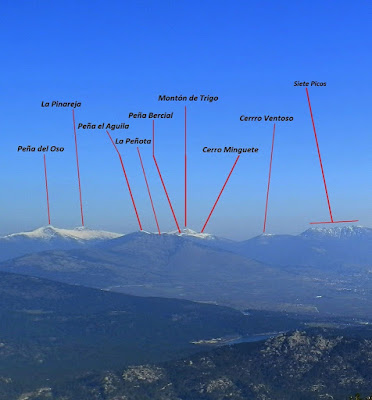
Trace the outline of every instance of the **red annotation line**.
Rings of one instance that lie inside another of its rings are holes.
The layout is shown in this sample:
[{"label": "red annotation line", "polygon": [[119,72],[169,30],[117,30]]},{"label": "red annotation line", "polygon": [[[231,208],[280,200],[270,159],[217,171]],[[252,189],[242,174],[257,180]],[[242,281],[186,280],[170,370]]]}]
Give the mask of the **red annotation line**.
[{"label": "red annotation line", "polygon": [[357,221],[359,220],[339,221],[334,221],[332,213],[331,208],[328,192],[326,182],[323,166],[320,152],[318,140],[314,121],[311,105],[308,89],[306,86],[306,93],[310,112],[312,123],[315,138],[317,149],[323,180],[326,195],[329,211],[331,221],[325,222],[314,222],[310,224],[332,223],[358,222]]},{"label": "red annotation line", "polygon": [[154,142],[155,134],[154,123],[154,119],[153,121],[153,130],[152,134],[153,152],[153,159],[157,169],[162,185],[168,201],[174,219],[179,233],[181,233],[181,232],[176,216],[174,211],[164,182],[155,156],[155,149]]},{"label": "red annotation line", "polygon": [[240,155],[238,155],[232,168],[221,190],[219,194],[207,219],[201,231],[201,233],[203,233],[216,206],[228,181],[240,157]]},{"label": "red annotation line", "polygon": [[150,200],[156,223],[159,235],[161,234],[160,230],[156,213],[152,198],[149,186],[146,175],[140,152],[139,148],[137,146],[137,149],[141,165],[143,171],[144,177],[146,184]]},{"label": "red annotation line", "polygon": [[317,137],[315,125],[310,101],[309,95],[307,87],[306,86],[306,91],[309,107],[312,122],[315,138],[318,153],[320,164],[323,179],[326,196],[330,215],[331,222],[333,222],[333,219],[329,197],[326,182],[323,168],[321,156]]},{"label": "red annotation line", "polygon": [[185,141],[185,146],[184,165],[185,163],[184,170],[184,174],[185,186],[184,190],[185,194],[185,198],[184,203],[185,201],[184,224],[186,228],[187,226],[187,109],[185,105],[185,127],[184,131]]},{"label": "red annotation line", "polygon": [[48,219],[48,223],[50,226],[51,222],[50,215],[49,198],[48,185],[47,174],[46,157],[44,153],[44,173],[45,177],[46,193],[47,205]]},{"label": "red annotation line", "polygon": [[268,205],[269,193],[271,178],[272,161],[273,157],[274,142],[275,136],[275,125],[274,123],[272,140],[271,155],[270,160],[269,173],[267,191],[266,200],[265,211],[264,224],[263,228],[263,232],[264,234],[266,229],[267,213]]},{"label": "red annotation line", "polygon": [[77,166],[77,172],[78,178],[79,192],[80,204],[81,216],[82,226],[84,226],[84,217],[83,213],[82,196],[81,190],[80,173],[79,164],[78,151],[77,138],[76,131],[75,120],[74,109],[72,110],[73,120],[74,133],[75,141],[76,158]]},{"label": "red annotation line", "polygon": [[119,158],[123,171],[127,185],[130,195],[135,212],[139,226],[139,227],[142,232],[142,226],[140,220],[135,203],[132,193],[128,178],[126,172],[123,161],[121,155],[118,150],[116,145],[115,144],[108,131],[106,131],[119,157]]}]

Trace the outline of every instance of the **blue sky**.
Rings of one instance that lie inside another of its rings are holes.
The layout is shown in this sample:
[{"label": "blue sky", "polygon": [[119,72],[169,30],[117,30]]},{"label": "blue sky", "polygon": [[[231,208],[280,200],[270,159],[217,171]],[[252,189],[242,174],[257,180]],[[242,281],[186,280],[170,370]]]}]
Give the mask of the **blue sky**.
[{"label": "blue sky", "polygon": [[[156,121],[156,151],[157,159],[179,222],[183,226],[183,146],[184,106],[188,109],[189,228],[201,229],[235,160],[234,154],[203,154],[202,147],[259,147],[258,154],[242,155],[205,231],[241,240],[262,232],[272,132],[272,122],[239,122],[240,115],[292,115],[295,121],[277,123],[268,215],[267,232],[297,233],[308,228],[309,222],[329,219],[328,211],[304,87],[293,87],[294,80],[327,82],[327,86],[309,89],[334,219],[359,219],[362,225],[371,226],[371,132],[370,128],[371,56],[370,4],[366,1],[346,2],[209,1],[200,2],[150,1],[70,1],[58,2],[36,1],[2,1],[0,20],[2,39],[1,88],[2,130],[0,151],[1,185],[0,233],[17,232],[47,224],[42,154],[38,153],[17,153],[17,146],[57,145],[66,148],[63,154],[47,154],[48,174],[52,224],[59,227],[72,227],[80,225],[80,215],[71,109],[44,109],[40,101],[81,101],[83,106],[75,111],[77,122],[128,122],[131,129],[111,134],[115,138],[151,138],[151,119],[128,120],[128,112],[175,112],[172,120]],[[139,229],[117,155],[106,134],[97,131],[78,131],[81,181],[86,227],[126,232]],[[155,231],[156,227],[135,145],[120,145],[120,149],[144,230]],[[162,231],[175,230],[175,225],[152,158],[150,145],[141,145],[141,152]],[[159,94],[188,96],[206,94],[219,97],[215,103],[162,103],[157,100]]]}]

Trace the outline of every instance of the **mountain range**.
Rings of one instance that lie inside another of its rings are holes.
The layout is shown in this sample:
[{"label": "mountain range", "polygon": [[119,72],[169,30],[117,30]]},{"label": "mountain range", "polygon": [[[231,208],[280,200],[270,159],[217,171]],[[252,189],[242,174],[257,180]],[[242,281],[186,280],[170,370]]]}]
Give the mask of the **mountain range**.
[{"label": "mountain range", "polygon": [[[142,231],[124,235],[81,228],[66,230],[49,226],[0,238],[0,251],[4,250],[0,267],[0,317],[2,324],[0,335],[0,400],[124,400],[168,400],[191,399],[199,400],[248,399],[341,399],[360,391],[367,393],[371,385],[372,330],[371,259],[372,229],[354,226],[310,229],[299,235],[261,235],[245,241],[237,242],[188,230],[159,234]],[[262,342],[227,345],[258,334],[274,337]],[[325,325],[340,327],[323,329]]]},{"label": "mountain range", "polygon": [[372,229],[370,228],[355,226],[343,226],[345,227],[321,228],[311,228],[307,230],[299,235],[262,235],[239,243],[236,249],[239,253],[269,264],[288,266],[309,266],[325,268],[358,267],[372,267]]},{"label": "mountain range", "polygon": [[137,232],[67,250],[50,250],[26,255],[0,263],[0,270],[46,278],[71,284],[75,284],[138,295],[182,298],[226,305],[242,309],[249,308],[355,316],[372,318],[371,281],[372,261],[372,229],[354,226],[329,228],[312,228],[299,235],[263,235],[241,242],[223,239],[207,234],[201,234],[188,230],[178,233],[153,234],[146,232]]},{"label": "mountain range", "polygon": [[49,225],[27,232],[23,232],[15,233],[0,237],[0,261],[18,257],[27,254],[53,249],[68,249],[93,245],[105,240],[108,240],[122,236],[121,234],[99,230],[92,230],[87,228],[81,227],[73,229],[66,229],[56,228]]}]

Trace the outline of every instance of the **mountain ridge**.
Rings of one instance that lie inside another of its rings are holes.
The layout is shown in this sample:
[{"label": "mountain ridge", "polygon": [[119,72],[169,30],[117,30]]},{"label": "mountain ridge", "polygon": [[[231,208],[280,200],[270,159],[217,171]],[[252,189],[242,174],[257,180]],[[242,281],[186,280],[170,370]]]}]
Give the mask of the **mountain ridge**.
[{"label": "mountain ridge", "polygon": [[6,235],[1,237],[0,238],[7,240],[20,238],[39,239],[51,240],[53,239],[60,238],[82,240],[94,240],[98,239],[103,240],[115,238],[122,236],[122,234],[107,231],[99,230],[94,230],[84,227],[78,227],[71,229],[57,228],[51,225],[47,225],[34,229],[36,230],[15,233]]},{"label": "mountain ridge", "polygon": [[[372,228],[366,227],[359,225],[350,225],[352,226],[332,227],[312,227],[298,234],[281,234],[263,233],[248,239],[238,240],[229,239],[208,233],[203,233],[195,231],[189,228],[184,228],[180,230],[161,232],[161,235],[171,235],[183,237],[191,237],[200,239],[215,240],[222,240],[239,243],[260,237],[276,237],[280,236],[295,237],[306,237],[319,236],[339,238],[344,237],[372,235]],[[112,239],[135,233],[142,233],[152,235],[159,235],[159,232],[150,232],[145,230],[130,232],[126,234],[102,230],[92,229],[82,226],[76,227],[71,229],[63,228],[58,228],[51,225],[45,225],[30,231],[12,233],[0,236],[0,240],[7,239],[7,240],[19,238],[42,239],[48,240],[59,237],[81,240],[106,239]]]},{"label": "mountain ridge", "polygon": [[[112,239],[102,241],[92,246],[63,250],[50,250],[26,255],[0,263],[0,270],[51,279],[62,282],[121,292],[136,295],[180,298],[226,305],[241,309],[250,308],[309,313],[334,313],[338,315],[357,315],[361,317],[372,317],[367,305],[371,303],[368,284],[371,280],[372,243],[369,228],[358,228],[356,235],[339,238],[332,236],[325,238],[284,235],[262,235],[239,243],[221,239],[210,240],[200,239],[191,232],[191,236],[172,234],[153,234],[139,231]],[[347,298],[347,307],[342,305]]]}]

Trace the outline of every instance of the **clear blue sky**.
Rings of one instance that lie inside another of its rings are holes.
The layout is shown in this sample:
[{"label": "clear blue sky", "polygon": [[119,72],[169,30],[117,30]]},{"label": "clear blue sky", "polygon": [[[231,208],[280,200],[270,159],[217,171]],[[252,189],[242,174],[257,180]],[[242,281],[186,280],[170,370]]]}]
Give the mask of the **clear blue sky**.
[{"label": "clear blue sky", "polygon": [[[1,186],[0,233],[17,232],[47,224],[42,154],[38,153],[17,153],[18,145],[54,145],[66,147],[63,154],[47,154],[52,224],[59,227],[72,227],[80,225],[80,215],[71,109],[41,109],[41,100],[82,101],[82,107],[76,110],[77,122],[94,122],[130,123],[130,130],[113,134],[113,138],[151,138],[151,119],[129,121],[128,112],[174,112],[174,119],[156,122],[156,149],[157,159],[179,222],[183,226],[183,112],[185,103],[159,103],[158,94],[177,95],[208,94],[220,97],[217,103],[188,103],[189,227],[198,231],[202,227],[235,159],[234,154],[202,154],[202,147],[259,147],[259,153],[241,157],[205,231],[241,240],[262,232],[273,123],[239,122],[240,115],[292,115],[295,121],[277,123],[267,228],[267,232],[295,233],[307,229],[310,222],[329,219],[327,206],[306,97],[305,88],[293,87],[294,80],[327,82],[327,86],[309,89],[333,212],[335,219],[359,219],[361,225],[372,226],[371,207],[371,3],[367,1],[235,1],[62,1],[3,1],[1,6],[0,27],[2,33],[1,96],[0,182]],[[99,130],[78,132],[83,202],[86,226],[123,232],[137,231],[138,227],[117,155],[106,134]],[[156,229],[135,145],[120,147],[144,229],[152,232]],[[151,146],[142,145],[141,150],[162,232],[176,228],[151,156]]]}]

